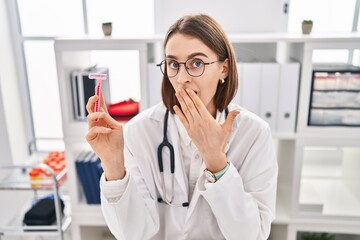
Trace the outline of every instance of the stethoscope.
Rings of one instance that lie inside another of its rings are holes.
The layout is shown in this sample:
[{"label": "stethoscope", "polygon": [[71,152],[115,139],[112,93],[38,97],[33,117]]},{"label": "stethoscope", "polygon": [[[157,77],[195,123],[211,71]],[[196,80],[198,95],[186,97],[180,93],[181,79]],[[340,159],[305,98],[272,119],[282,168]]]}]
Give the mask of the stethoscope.
[{"label": "stethoscope", "polygon": [[[158,148],[158,161],[159,169],[161,176],[162,186],[162,190],[164,198],[159,197],[157,202],[162,202],[167,204],[173,207],[187,207],[189,206],[189,202],[177,203],[173,203],[174,195],[174,182],[175,162],[175,158],[174,149],[172,145],[168,140],[167,135],[167,129],[168,123],[169,111],[167,108],[164,119],[163,134],[163,140],[160,144]],[[169,200],[166,193],[166,190],[164,178],[164,172],[163,163],[162,152],[164,148],[168,148],[170,157],[170,162],[171,184],[171,197]],[[225,120],[228,115],[229,112],[228,108],[225,108]]]}]

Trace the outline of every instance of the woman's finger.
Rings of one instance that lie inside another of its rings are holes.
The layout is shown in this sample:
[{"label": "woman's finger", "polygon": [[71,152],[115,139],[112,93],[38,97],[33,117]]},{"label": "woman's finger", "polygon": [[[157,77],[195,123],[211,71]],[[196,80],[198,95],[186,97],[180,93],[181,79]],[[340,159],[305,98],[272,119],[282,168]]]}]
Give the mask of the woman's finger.
[{"label": "woman's finger", "polygon": [[186,89],[187,94],[188,94],[192,101],[195,106],[196,109],[201,117],[203,117],[210,114],[201,100],[197,95],[192,89]]},{"label": "woman's finger", "polygon": [[236,116],[240,114],[240,111],[238,110],[232,110],[228,115],[226,119],[225,118],[225,122],[222,125],[223,129],[229,134],[230,134],[232,130],[233,122],[235,121],[236,117]]},{"label": "woman's finger", "polygon": [[86,139],[89,143],[90,142],[95,139],[98,135],[99,134],[106,134],[110,133],[112,129],[100,126],[95,126],[91,128],[90,128],[86,135]]},{"label": "woman's finger", "polygon": [[100,119],[111,128],[118,128],[120,125],[120,123],[111,117],[108,113],[102,112],[94,112],[90,114],[89,114],[87,118],[89,123],[90,127],[96,125],[98,125],[98,119]]},{"label": "woman's finger", "polygon": [[[99,98],[96,94],[88,99],[88,101],[86,105],[86,110],[87,108],[88,113],[90,113],[94,112],[96,102]],[[108,113],[107,107],[104,96],[102,91],[100,91],[100,109],[103,109],[104,112]]]},{"label": "woman's finger", "polygon": [[180,104],[181,108],[182,111],[184,115],[189,123],[193,122],[194,120],[189,108],[188,107],[181,93],[180,92],[184,90],[180,89],[175,93],[175,95],[177,98]]},{"label": "woman's finger", "polygon": [[180,108],[179,108],[176,104],[173,108],[176,114],[179,118],[182,123],[187,130],[189,126],[189,123],[187,119]]},{"label": "woman's finger", "polygon": [[121,124],[113,118],[107,113],[103,113],[104,118],[103,118],[110,128],[120,128],[121,126]]},{"label": "woman's finger", "polygon": [[186,90],[185,89],[181,89],[180,93],[184,100],[184,101],[188,108],[194,120],[199,120],[200,116],[198,110],[195,105],[193,101]]},{"label": "woman's finger", "polygon": [[91,112],[93,113],[89,113],[87,116],[87,119],[89,123],[93,122],[97,119],[102,119],[104,117],[102,112]]},{"label": "woman's finger", "polygon": [[94,112],[95,101],[96,102],[98,98],[99,97],[95,95],[89,98],[87,103],[86,105],[86,109],[89,114]]},{"label": "woman's finger", "polygon": [[104,112],[108,113],[107,107],[104,96],[102,90],[101,93],[101,103],[100,108],[103,108]]}]

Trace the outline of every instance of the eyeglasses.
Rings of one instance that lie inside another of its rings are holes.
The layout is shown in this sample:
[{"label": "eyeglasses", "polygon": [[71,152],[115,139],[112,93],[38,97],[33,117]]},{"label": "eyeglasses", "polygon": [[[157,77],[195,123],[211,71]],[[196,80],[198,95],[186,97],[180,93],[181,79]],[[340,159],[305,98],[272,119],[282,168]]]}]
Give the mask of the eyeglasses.
[{"label": "eyeglasses", "polygon": [[171,59],[167,59],[162,61],[161,63],[156,65],[156,66],[160,67],[161,72],[165,75],[166,75],[170,78],[174,77],[178,74],[180,67],[181,64],[184,64],[186,70],[189,75],[193,77],[199,77],[204,73],[206,65],[210,65],[217,62],[218,62],[222,61],[220,60],[209,62],[205,62],[200,59],[196,58],[191,58],[184,62],[179,62],[175,60]]}]

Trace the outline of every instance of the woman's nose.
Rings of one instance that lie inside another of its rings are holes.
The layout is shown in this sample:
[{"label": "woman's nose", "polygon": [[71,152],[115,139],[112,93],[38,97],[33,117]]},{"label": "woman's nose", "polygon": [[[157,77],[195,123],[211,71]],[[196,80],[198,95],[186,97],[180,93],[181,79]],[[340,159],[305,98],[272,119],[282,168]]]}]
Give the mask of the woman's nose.
[{"label": "woman's nose", "polygon": [[177,75],[177,82],[179,83],[183,83],[190,82],[191,78],[190,80],[191,77],[186,70],[186,66],[185,65],[183,66],[180,65],[179,71]]}]

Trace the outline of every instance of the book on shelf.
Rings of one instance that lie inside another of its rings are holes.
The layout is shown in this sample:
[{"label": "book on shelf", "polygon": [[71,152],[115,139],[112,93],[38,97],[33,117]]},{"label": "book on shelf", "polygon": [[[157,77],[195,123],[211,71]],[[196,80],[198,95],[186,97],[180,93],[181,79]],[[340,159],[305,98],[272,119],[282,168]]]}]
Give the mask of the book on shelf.
[{"label": "book on shelf", "polygon": [[103,171],[101,165],[100,160],[96,154],[90,151],[88,152],[83,152],[76,158],[75,163],[76,171],[82,187],[87,204],[100,204],[100,188],[99,183],[101,175]]}]

